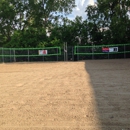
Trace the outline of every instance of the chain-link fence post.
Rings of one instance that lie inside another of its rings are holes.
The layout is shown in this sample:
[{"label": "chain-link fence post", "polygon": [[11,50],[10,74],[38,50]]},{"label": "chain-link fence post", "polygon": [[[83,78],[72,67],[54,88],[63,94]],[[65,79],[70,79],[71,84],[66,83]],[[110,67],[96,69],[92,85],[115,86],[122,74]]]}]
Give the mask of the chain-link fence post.
[{"label": "chain-link fence post", "polygon": [[108,60],[109,58],[109,50],[108,52]]},{"label": "chain-link fence post", "polygon": [[64,61],[67,61],[68,59],[67,54],[68,56],[67,51],[67,43],[65,41],[64,46]]},{"label": "chain-link fence post", "polygon": [[124,58],[126,58],[126,51],[125,53],[126,48],[124,44]]},{"label": "chain-link fence post", "polygon": [[16,62],[15,52],[15,48],[14,51],[14,62]]},{"label": "chain-link fence post", "polygon": [[92,59],[94,59],[94,52],[93,43],[92,46]]},{"label": "chain-link fence post", "polygon": [[10,53],[9,52],[10,55],[10,63],[11,61],[11,48],[9,49]]},{"label": "chain-link fence post", "polygon": [[4,64],[4,48],[2,46],[2,60]]},{"label": "chain-link fence post", "polygon": [[79,52],[78,45],[77,46],[77,61],[79,61],[79,57],[78,52]]},{"label": "chain-link fence post", "polygon": [[57,62],[58,60],[58,56],[59,52],[58,54],[58,48],[56,49],[57,51]]},{"label": "chain-link fence post", "polygon": [[74,47],[72,47],[72,59],[70,60],[74,61]]},{"label": "chain-link fence post", "polygon": [[29,48],[28,50],[28,63],[29,61]]}]

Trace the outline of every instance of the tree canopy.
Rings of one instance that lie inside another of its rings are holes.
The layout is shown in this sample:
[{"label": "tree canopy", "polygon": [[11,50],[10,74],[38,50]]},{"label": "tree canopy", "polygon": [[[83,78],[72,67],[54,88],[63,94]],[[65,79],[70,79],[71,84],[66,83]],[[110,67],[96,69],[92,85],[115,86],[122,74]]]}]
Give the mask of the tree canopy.
[{"label": "tree canopy", "polygon": [[[75,37],[79,35],[82,39],[81,45],[92,44],[90,43],[97,44],[118,44],[129,43],[130,41],[130,1],[126,0],[99,0],[92,6],[87,6],[84,12],[86,15],[86,19],[84,19],[80,16],[76,16],[74,20],[68,20],[67,15],[71,13],[74,7],[76,7],[75,0],[1,0],[0,3],[0,46],[7,47],[33,47],[56,46],[62,46],[64,42],[67,42],[69,46],[78,44]],[[50,33],[49,37],[46,35]]]}]

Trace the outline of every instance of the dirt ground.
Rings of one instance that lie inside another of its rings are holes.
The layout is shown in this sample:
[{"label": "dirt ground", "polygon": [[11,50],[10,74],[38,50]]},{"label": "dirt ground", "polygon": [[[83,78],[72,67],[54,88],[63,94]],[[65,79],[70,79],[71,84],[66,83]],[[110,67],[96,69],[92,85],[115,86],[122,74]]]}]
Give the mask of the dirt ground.
[{"label": "dirt ground", "polygon": [[130,130],[130,59],[123,59],[119,60],[92,60],[76,62],[52,62],[30,63],[12,63],[0,64],[0,130]]}]

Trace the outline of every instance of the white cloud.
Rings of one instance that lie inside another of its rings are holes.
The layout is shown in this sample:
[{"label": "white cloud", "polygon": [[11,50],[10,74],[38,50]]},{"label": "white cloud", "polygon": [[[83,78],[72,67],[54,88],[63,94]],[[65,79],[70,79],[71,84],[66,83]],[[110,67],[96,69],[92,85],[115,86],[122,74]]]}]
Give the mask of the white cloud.
[{"label": "white cloud", "polygon": [[85,1],[86,0],[80,0],[82,1],[81,3],[82,7],[83,5]]},{"label": "white cloud", "polygon": [[75,9],[74,8],[72,14],[67,17],[72,20],[77,16],[82,16],[84,20],[86,17],[86,15],[85,10],[88,5],[94,5],[95,0],[77,0],[75,1],[77,6]]},{"label": "white cloud", "polygon": [[94,0],[89,0],[88,5],[94,5]]}]

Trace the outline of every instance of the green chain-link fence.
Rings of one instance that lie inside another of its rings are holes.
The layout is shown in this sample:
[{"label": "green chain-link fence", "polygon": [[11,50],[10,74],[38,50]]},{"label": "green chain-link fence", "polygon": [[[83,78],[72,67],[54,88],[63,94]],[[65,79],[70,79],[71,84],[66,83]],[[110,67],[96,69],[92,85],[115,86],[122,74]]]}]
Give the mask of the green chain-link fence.
[{"label": "green chain-link fence", "polygon": [[58,47],[54,47],[36,48],[0,48],[0,62],[21,62],[28,61],[26,62],[37,61],[63,61],[65,60],[65,56],[67,56],[67,58],[66,60],[70,61],[74,61],[92,59],[113,59],[126,58],[130,58],[130,44],[117,44],[115,45],[102,45],[84,46],[68,46],[66,52],[64,52],[64,48]]}]

